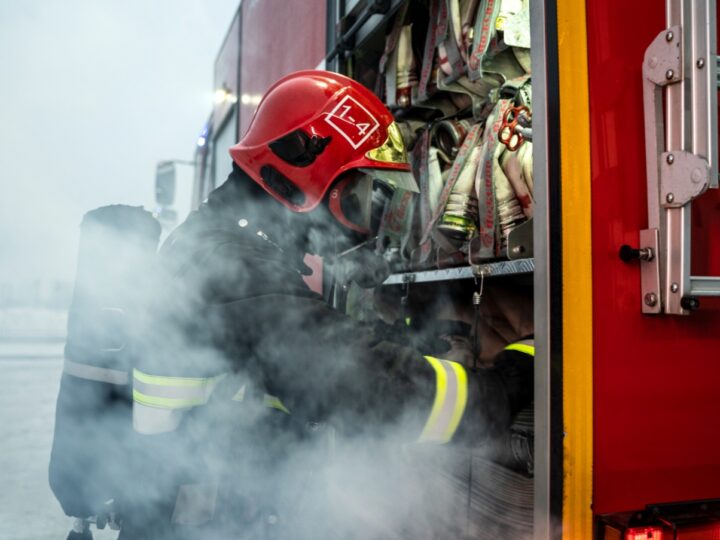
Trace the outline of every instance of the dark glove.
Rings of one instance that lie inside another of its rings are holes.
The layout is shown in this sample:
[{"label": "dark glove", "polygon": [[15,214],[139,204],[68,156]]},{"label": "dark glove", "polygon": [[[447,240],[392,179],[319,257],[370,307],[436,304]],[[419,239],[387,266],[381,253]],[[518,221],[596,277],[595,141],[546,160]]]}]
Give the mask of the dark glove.
[{"label": "dark glove", "polygon": [[93,536],[90,530],[89,521],[77,518],[74,523],[73,528],[69,533],[66,540],[92,540]]},{"label": "dark glove", "polygon": [[93,538],[91,531],[89,529],[82,532],[70,531],[67,537],[67,540],[92,540]]},{"label": "dark glove", "polygon": [[521,352],[504,350],[496,356],[493,369],[497,371],[506,391],[512,420],[522,410],[531,405],[534,397],[534,357]]},{"label": "dark glove", "polygon": [[496,438],[506,433],[518,412],[530,406],[533,401],[534,379],[534,367],[533,357],[520,352],[504,350],[497,355],[494,367],[485,369],[468,370],[469,397],[468,401],[467,420],[463,422],[463,438],[474,444],[483,442],[489,438]]}]

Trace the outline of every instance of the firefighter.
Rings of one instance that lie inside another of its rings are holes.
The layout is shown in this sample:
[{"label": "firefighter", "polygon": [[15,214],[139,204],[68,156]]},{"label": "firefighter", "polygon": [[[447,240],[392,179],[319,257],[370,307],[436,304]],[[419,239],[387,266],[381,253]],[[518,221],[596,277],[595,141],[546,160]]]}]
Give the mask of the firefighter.
[{"label": "firefighter", "polygon": [[[181,528],[203,526],[228,509],[228,490],[217,486],[207,459],[198,459],[198,426],[226,426],[237,402],[246,405],[252,420],[229,420],[244,427],[244,446],[253,445],[275,456],[264,438],[269,432],[259,427],[269,418],[250,404],[259,403],[272,413],[273,428],[296,430],[293,440],[305,437],[297,426],[338,425],[344,433],[376,434],[402,442],[477,444],[508,427],[514,415],[532,400],[532,357],[509,354],[495,368],[474,372],[463,365],[388,341],[333,308],[305,284],[305,254],[318,254],[331,263],[340,252],[369,254],[383,202],[394,189],[417,189],[398,127],[382,102],[361,84],[339,74],[322,71],[300,71],[282,78],[266,92],[244,137],[230,149],[234,167],[227,180],[166,240],[159,253],[165,283],[141,326],[148,330],[133,373],[133,425],[146,442],[144,458],[149,464],[143,478],[147,493],[141,509],[135,508],[123,525],[126,538],[161,537],[160,533],[147,534],[148,522],[168,521],[176,534]],[[233,513],[258,516],[259,510],[235,505]],[[264,523],[275,523],[274,510],[267,510]],[[221,445],[225,450],[238,452],[239,445]],[[202,431],[202,443],[215,438]]]}]

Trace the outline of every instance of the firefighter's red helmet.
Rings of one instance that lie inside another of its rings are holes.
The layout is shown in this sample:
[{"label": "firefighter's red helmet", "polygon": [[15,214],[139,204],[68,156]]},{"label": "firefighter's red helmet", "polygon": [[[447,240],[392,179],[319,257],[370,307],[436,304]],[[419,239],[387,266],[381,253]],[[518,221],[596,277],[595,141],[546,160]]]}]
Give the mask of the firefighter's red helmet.
[{"label": "firefighter's red helmet", "polygon": [[402,138],[392,115],[378,98],[361,84],[347,77],[329,71],[309,70],[296,72],[286,76],[271,86],[262,99],[247,131],[238,144],[229,149],[234,162],[272,196],[294,212],[307,212],[316,207],[336,179],[343,173],[352,169],[372,169],[381,178],[406,189],[414,184]]}]

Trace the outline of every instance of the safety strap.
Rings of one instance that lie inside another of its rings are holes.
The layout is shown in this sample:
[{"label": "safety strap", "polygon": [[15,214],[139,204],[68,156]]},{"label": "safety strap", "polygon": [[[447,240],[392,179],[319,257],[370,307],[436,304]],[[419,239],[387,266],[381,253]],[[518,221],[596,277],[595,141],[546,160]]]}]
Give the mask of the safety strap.
[{"label": "safety strap", "polygon": [[[533,202],[530,188],[524,177],[523,165],[520,161],[520,151],[526,143],[523,138],[520,143],[520,149],[512,150],[500,144],[495,147],[493,158],[493,184],[495,191],[495,203],[497,207],[497,215],[504,243],[508,234],[515,226],[533,215]],[[521,103],[526,106],[530,106],[530,95],[523,92],[523,89],[528,88],[530,78],[527,74],[508,81],[500,88],[500,94],[507,97],[514,103]],[[508,125],[501,121],[500,131],[512,137],[521,133],[523,137],[528,133],[532,138],[532,133],[529,128],[530,116],[525,114],[517,116],[518,123]],[[522,157],[527,158],[528,154],[524,152]],[[500,116],[504,116],[506,107]]]},{"label": "safety strap", "polygon": [[[398,11],[395,17],[394,25],[390,33],[387,37],[384,51],[379,63],[375,92],[379,96],[385,95],[385,102],[389,105],[394,105],[396,98],[396,90],[397,66],[393,64],[396,60],[394,53],[398,43],[403,24],[410,2],[405,2]],[[388,66],[389,59],[392,65]]]},{"label": "safety strap", "polygon": [[[438,220],[437,215],[441,215],[446,207],[440,207],[441,204],[446,204],[447,200],[443,203],[444,175],[441,169],[438,157],[440,150],[432,145],[433,137],[433,130],[426,130],[416,143],[411,155],[414,172],[419,181],[420,189],[419,224],[422,231],[431,230],[430,236],[420,243],[412,253],[412,262],[416,264],[423,264],[428,261],[433,253],[433,247],[439,248],[446,253],[456,252],[456,247],[449,242],[442,234],[433,229],[434,220]],[[463,135],[470,129],[469,123],[463,121],[455,123],[454,129],[462,130]]]},{"label": "safety strap", "polygon": [[[453,228],[458,227],[465,230],[468,238],[476,233],[477,225],[477,199],[475,189],[475,177],[481,155],[481,148],[476,145],[472,149],[447,199],[444,212],[439,223],[438,228],[448,227]],[[443,247],[438,240],[439,233],[433,232],[433,239]],[[455,250],[450,248],[451,252]]]},{"label": "safety strap", "polygon": [[523,340],[521,341],[515,342],[506,346],[504,350],[511,351],[517,351],[535,357],[535,351],[534,340]]},{"label": "safety strap", "polygon": [[461,19],[462,21],[460,47],[464,62],[467,64],[472,47],[472,41],[473,25],[477,16],[479,0],[466,0],[464,4],[462,4],[462,15]]},{"label": "safety strap", "polygon": [[388,250],[394,249],[404,258],[409,256],[412,250],[411,243],[413,232],[412,225],[414,217],[416,194],[407,190],[398,189],[394,192],[383,213],[378,231],[378,244],[387,246]]},{"label": "safety strap", "polygon": [[[388,98],[388,104],[393,104],[402,107],[407,107],[411,104],[412,98],[412,87],[417,85],[418,79],[417,79],[415,58],[412,46],[412,24],[402,26],[397,46],[394,53],[395,79],[395,97],[391,103]],[[387,87],[390,88],[389,82]]]},{"label": "safety strap", "polygon": [[499,144],[498,136],[504,113],[513,103],[509,100],[499,100],[491,115],[487,121],[485,129],[481,160],[477,170],[476,179],[476,189],[478,197],[479,216],[480,230],[479,228],[480,249],[478,254],[480,258],[492,258],[496,256],[499,248],[496,236],[497,230],[497,216],[496,199],[493,167],[496,148]]},{"label": "safety strap", "polygon": [[534,206],[534,202],[528,186],[524,177],[523,165],[520,160],[521,156],[528,156],[520,153],[524,146],[531,143],[525,141],[518,151],[513,152],[508,150],[503,153],[500,158],[500,164],[504,174],[507,178],[521,207],[523,213],[526,218],[533,218]]},{"label": "safety strap", "polygon": [[224,378],[225,374],[207,378],[172,377],[149,375],[134,368],[133,373],[133,425],[136,431],[145,434],[163,433],[176,429],[184,412],[196,406],[205,404],[219,382]]},{"label": "safety strap", "polygon": [[439,78],[437,85],[439,90],[444,90],[448,92],[463,94],[471,100],[473,117],[475,121],[482,122],[486,119],[493,105],[488,105],[490,94],[501,85],[495,78],[489,77],[476,81],[471,81],[467,76],[463,76],[452,82],[449,82]]},{"label": "safety strap", "polygon": [[523,179],[528,189],[531,199],[534,204],[534,192],[533,171],[532,148],[532,142],[526,140],[519,150],[518,153],[518,159],[521,165]]},{"label": "safety strap", "polygon": [[516,192],[513,188],[501,165],[501,157],[508,152],[507,148],[502,144],[498,144],[495,149],[492,159],[492,168],[493,184],[495,192],[496,215],[498,220],[499,242],[499,250],[506,247],[508,235],[515,227],[526,220],[520,201]]},{"label": "safety strap", "polygon": [[446,443],[450,440],[457,429],[464,413],[467,402],[467,375],[463,366],[456,362],[442,360],[429,356],[424,356],[436,372],[436,392],[430,415],[419,438],[419,442]]},{"label": "safety strap", "polygon": [[496,36],[495,22],[500,10],[501,0],[482,0],[482,1],[477,13],[475,26],[474,30],[472,50],[468,59],[468,72],[471,79],[475,80],[483,78],[483,71],[482,62],[489,49],[491,41]]},{"label": "safety strap", "polygon": [[477,142],[481,131],[481,124],[475,124],[470,130],[463,142],[450,171],[449,176],[441,194],[440,199],[431,219],[423,232],[420,243],[422,244],[430,238],[434,226],[444,211],[450,194],[460,174],[471,151]]},{"label": "safety strap", "polygon": [[72,361],[66,358],[64,361],[63,373],[77,378],[116,385],[127,385],[129,380],[128,373],[125,371],[100,367],[88,364]]},{"label": "safety strap", "polygon": [[[445,6],[441,8],[441,15],[438,19],[438,30],[443,32],[442,38],[439,42],[438,47],[439,66],[442,72],[447,76],[446,79],[450,81],[456,80],[464,74],[464,63],[460,48],[461,40],[461,25],[459,0],[446,0]],[[445,27],[441,28],[440,23],[444,17]]]},{"label": "safety strap", "polygon": [[[418,180],[420,191],[419,216],[420,227],[423,231],[430,222],[434,208],[442,187],[442,178],[437,156],[437,150],[430,147],[430,131],[426,129],[415,144],[410,157],[414,174]],[[424,263],[429,257],[432,251],[430,242],[421,243],[412,253],[413,262]]]},{"label": "safety strap", "polygon": [[[431,22],[428,26],[425,43],[420,78],[418,85],[418,101],[426,101],[430,96],[432,92],[430,87],[433,70],[435,53],[438,37],[438,31]],[[445,0],[430,0],[429,11],[430,16],[429,21],[439,21],[440,4]]]}]

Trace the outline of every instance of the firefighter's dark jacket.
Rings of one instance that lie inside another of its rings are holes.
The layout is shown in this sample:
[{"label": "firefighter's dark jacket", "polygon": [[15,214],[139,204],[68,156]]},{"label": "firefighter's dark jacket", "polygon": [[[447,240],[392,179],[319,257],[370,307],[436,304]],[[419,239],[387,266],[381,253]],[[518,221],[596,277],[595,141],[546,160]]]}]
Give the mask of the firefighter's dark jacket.
[{"label": "firefighter's dark jacket", "polygon": [[[139,354],[138,370],[152,375],[182,377],[213,377],[225,372],[240,373],[252,381],[252,387],[279,398],[294,418],[310,422],[335,421],[349,430],[396,432],[405,439],[416,439],[431,411],[436,393],[436,371],[422,352],[383,339],[369,327],[359,323],[329,306],[319,295],[311,291],[302,279],[304,241],[317,232],[317,222],[305,215],[294,215],[264,192],[236,167],[226,183],[212,192],[207,200],[171,235],[160,250],[161,282],[158,286],[157,307],[149,313],[145,346],[154,354]],[[467,372],[467,406],[452,441],[476,442],[488,435],[506,430],[516,412],[532,401],[532,361],[527,355],[514,351],[506,351],[495,369]]]}]

